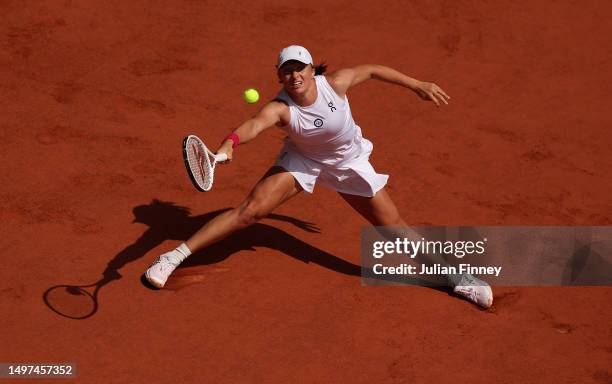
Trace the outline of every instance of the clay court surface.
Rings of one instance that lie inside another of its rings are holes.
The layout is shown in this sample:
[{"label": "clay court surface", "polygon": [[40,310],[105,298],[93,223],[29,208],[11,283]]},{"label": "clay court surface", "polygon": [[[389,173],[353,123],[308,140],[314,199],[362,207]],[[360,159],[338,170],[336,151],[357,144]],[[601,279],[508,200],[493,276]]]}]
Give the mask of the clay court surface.
[{"label": "clay court surface", "polygon": [[[313,195],[301,194],[260,223],[192,257],[171,278],[167,290],[153,291],[141,283],[141,275],[158,255],[174,247],[222,209],[236,206],[273,162],[284,135],[274,127],[236,151],[234,163],[219,168],[215,188],[208,194],[198,193],[188,180],[180,155],[181,139],[192,132],[215,144],[263,104],[248,105],[240,99],[243,89],[257,87],[265,101],[273,98],[279,87],[273,66],[280,48],[296,42],[308,47],[316,60],[326,59],[331,70],[363,63],[385,64],[417,78],[437,82],[452,98],[450,106],[438,109],[404,89],[372,81],[348,92],[355,119],[374,146],[372,161],[379,172],[391,174],[388,190],[408,224],[420,225],[612,225],[610,85],[612,81],[609,2],[417,1],[373,2],[69,1],[47,2],[0,1],[0,161],[2,165],[1,205],[0,362],[76,362],[78,383],[520,383],[611,383],[611,287],[495,287],[495,310],[483,311],[442,291],[421,287],[363,287],[359,277],[360,228],[367,223],[333,192],[318,188]],[[55,314],[43,300],[43,292],[56,285],[89,285],[101,280],[97,312],[85,320],[74,320]]]}]

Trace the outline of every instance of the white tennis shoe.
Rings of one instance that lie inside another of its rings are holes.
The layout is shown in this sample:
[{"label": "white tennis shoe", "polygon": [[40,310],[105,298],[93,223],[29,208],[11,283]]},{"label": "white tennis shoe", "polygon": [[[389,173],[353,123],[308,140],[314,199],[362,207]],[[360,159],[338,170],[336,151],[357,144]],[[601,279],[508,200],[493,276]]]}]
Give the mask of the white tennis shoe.
[{"label": "white tennis shoe", "polygon": [[464,297],[484,308],[490,308],[493,303],[493,294],[490,285],[484,281],[468,274],[463,274],[458,284],[454,288],[455,293]]},{"label": "white tennis shoe", "polygon": [[145,273],[146,279],[154,286],[158,288],[163,288],[167,280],[172,273],[185,258],[179,251],[173,249],[173,251],[162,254],[148,269]]}]

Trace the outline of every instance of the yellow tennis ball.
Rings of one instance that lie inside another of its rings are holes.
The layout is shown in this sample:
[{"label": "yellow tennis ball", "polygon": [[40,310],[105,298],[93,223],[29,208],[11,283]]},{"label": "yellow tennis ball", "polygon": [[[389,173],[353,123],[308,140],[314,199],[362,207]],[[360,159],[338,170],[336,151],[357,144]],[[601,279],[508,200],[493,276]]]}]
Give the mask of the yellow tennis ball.
[{"label": "yellow tennis ball", "polygon": [[259,94],[257,90],[252,88],[248,88],[250,89],[245,90],[243,94],[243,97],[246,102],[252,104],[252,103],[256,103],[259,99]]}]

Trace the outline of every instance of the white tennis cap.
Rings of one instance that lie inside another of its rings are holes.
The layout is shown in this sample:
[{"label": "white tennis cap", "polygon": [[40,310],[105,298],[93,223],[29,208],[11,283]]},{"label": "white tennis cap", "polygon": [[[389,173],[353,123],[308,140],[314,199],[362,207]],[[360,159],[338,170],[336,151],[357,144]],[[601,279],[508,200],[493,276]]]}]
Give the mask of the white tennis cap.
[{"label": "white tennis cap", "polygon": [[281,50],[280,55],[279,53],[277,68],[279,68],[286,62],[290,60],[296,60],[301,62],[305,64],[313,64],[312,56],[311,55],[306,48],[296,45],[291,45]]}]

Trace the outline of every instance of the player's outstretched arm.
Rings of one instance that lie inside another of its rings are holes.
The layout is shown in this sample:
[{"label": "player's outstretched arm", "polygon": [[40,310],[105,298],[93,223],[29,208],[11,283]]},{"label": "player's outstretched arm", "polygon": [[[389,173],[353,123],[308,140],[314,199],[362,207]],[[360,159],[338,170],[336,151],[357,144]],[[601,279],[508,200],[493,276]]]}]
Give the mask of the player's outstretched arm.
[{"label": "player's outstretched arm", "polygon": [[[276,101],[271,101],[264,106],[256,115],[241,124],[232,132],[237,135],[240,143],[242,144],[252,140],[265,129],[277,124],[282,121],[283,117],[286,119],[289,112],[288,107],[283,103]],[[232,160],[233,144],[234,142],[230,139],[226,139],[217,150],[217,154],[222,153],[226,153],[228,156],[228,160]]]},{"label": "player's outstretched arm", "polygon": [[437,85],[431,82],[419,81],[391,68],[385,66],[373,64],[368,64],[339,70],[330,74],[328,78],[331,84],[338,94],[343,97],[350,88],[367,80],[376,79],[409,88],[424,100],[431,100],[438,106],[442,103],[448,104],[449,96]]}]

